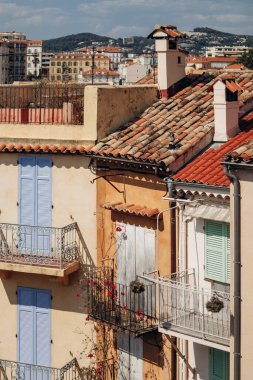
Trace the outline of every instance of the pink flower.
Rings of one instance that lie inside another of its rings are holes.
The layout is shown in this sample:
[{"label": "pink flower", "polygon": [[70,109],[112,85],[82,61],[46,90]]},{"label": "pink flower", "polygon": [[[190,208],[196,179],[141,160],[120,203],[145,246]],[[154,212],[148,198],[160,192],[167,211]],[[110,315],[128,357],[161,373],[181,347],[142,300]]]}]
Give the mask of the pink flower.
[{"label": "pink flower", "polygon": [[112,300],[117,301],[118,299],[118,297],[116,296],[112,298],[114,299]]},{"label": "pink flower", "polygon": [[119,293],[123,296],[126,294],[123,292]]},{"label": "pink flower", "polygon": [[138,316],[139,314],[140,316],[143,312],[143,310],[139,309],[137,311]]},{"label": "pink flower", "polygon": [[116,290],[116,285],[115,284],[111,284],[110,287],[111,289]]},{"label": "pink flower", "polygon": [[113,295],[113,292],[112,291],[108,291],[108,295]]},{"label": "pink flower", "polygon": [[80,294],[78,292],[76,295],[76,298],[80,298]]},{"label": "pink flower", "polygon": [[88,353],[88,358],[93,358],[94,356],[91,352],[89,355]]},{"label": "pink flower", "polygon": [[125,305],[122,306],[123,309],[127,309],[127,306]]},{"label": "pink flower", "polygon": [[116,232],[121,232],[123,230],[119,227],[116,227]]}]

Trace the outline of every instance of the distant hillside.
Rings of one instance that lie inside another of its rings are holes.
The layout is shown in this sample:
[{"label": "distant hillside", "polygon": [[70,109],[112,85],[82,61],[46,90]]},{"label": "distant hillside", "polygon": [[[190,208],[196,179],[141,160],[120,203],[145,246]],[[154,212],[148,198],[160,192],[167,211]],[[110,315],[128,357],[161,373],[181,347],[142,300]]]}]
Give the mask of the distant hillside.
[{"label": "distant hillside", "polygon": [[[247,45],[253,47],[253,36],[241,35],[237,35],[216,30],[206,27],[199,27],[190,32],[186,32],[187,36],[186,38],[182,40],[180,44],[182,48],[188,50],[191,55],[199,55],[204,54],[205,47],[217,45]],[[123,46],[122,38],[115,39],[107,36],[101,36],[91,33],[79,33],[44,41],[44,51],[52,52],[67,51],[73,51],[82,47],[86,47],[90,46],[95,42],[105,45],[110,41],[117,46]],[[149,51],[154,43],[154,41],[146,38],[138,36],[139,37],[134,37],[134,44],[124,46],[130,52],[140,53]]]},{"label": "distant hillside", "polygon": [[117,41],[109,37],[101,36],[95,34],[89,33],[80,33],[78,34],[74,34],[61,37],[44,41],[44,50],[48,52],[68,51],[72,51],[82,47],[89,46],[94,42],[100,42],[98,43],[108,44],[110,39],[115,41],[116,42]]}]

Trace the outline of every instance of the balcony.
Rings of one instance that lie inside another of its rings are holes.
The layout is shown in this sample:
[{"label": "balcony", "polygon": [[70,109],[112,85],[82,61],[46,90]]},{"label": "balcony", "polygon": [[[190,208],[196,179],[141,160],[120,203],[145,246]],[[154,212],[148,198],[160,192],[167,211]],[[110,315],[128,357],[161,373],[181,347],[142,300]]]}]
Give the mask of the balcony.
[{"label": "balcony", "polygon": [[168,333],[173,336],[186,336],[185,339],[190,339],[196,342],[209,345],[216,344],[225,346],[229,346],[230,334],[230,294],[223,292],[198,288],[196,286],[190,285],[188,281],[184,281],[183,277],[179,279],[172,276],[170,279],[164,278],[158,280],[159,288],[159,331]]},{"label": "balcony", "polygon": [[79,367],[76,359],[74,359],[61,368],[55,368],[29,364],[5,360],[0,359],[0,380],[29,380],[33,380],[37,379],[42,380],[50,380],[48,379],[57,380],[77,380],[81,379],[86,380],[82,375],[81,369]]},{"label": "balcony", "polygon": [[156,300],[156,293],[155,284],[142,280],[142,291],[140,292],[133,291],[133,287],[130,285],[125,285],[115,282],[114,279],[113,271],[107,271],[99,270],[90,277],[88,283],[90,287],[90,315],[92,319],[106,324],[120,331],[124,331],[138,336],[151,331],[157,329],[156,310],[155,306]]},{"label": "balcony", "polygon": [[114,361],[110,360],[106,360],[102,362],[96,362],[87,368],[82,368],[79,366],[78,362],[75,358],[61,368],[55,368],[29,364],[0,359],[0,380],[50,380],[112,380],[116,380],[115,371],[116,370]]},{"label": "balcony", "polygon": [[80,259],[83,248],[82,239],[77,223],[71,224],[61,228],[49,227],[33,226],[14,224],[0,223],[0,271],[2,276],[8,276],[12,272],[20,272],[41,274],[55,276],[66,280],[68,275],[78,270],[80,266]]},{"label": "balcony", "polygon": [[49,85],[41,84],[33,84],[24,86],[4,85],[0,86],[0,123],[9,124],[52,124],[83,125],[84,95],[84,85],[68,84]]}]

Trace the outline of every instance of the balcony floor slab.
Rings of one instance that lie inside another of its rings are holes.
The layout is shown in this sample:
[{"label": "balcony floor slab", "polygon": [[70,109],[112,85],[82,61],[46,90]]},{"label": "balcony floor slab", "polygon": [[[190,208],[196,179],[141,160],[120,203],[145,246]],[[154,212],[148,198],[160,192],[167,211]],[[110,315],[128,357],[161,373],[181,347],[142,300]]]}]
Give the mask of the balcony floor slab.
[{"label": "balcony floor slab", "polygon": [[0,261],[0,273],[18,272],[22,273],[33,274],[38,274],[43,275],[63,278],[78,270],[80,267],[80,262],[76,261],[71,262],[64,264],[63,268],[56,267],[36,264],[23,263],[17,262],[4,262]]}]

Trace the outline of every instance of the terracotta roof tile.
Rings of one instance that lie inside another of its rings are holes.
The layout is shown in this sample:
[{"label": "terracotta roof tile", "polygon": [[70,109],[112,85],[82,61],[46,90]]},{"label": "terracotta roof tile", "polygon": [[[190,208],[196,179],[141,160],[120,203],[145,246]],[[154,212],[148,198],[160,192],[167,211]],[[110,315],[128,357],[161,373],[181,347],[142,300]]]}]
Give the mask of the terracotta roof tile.
[{"label": "terracotta roof tile", "polygon": [[41,144],[35,143],[37,144],[27,144],[23,145],[20,143],[10,143],[8,144],[0,143],[0,152],[8,153],[9,152],[14,152],[12,153],[18,152],[31,153],[29,152],[38,153],[51,153],[55,154],[59,153],[64,154],[83,154],[87,155],[87,154],[93,146],[90,146],[86,147],[82,145],[77,146],[73,145],[68,146],[62,145],[58,145],[54,144],[50,146],[45,144],[39,145]]},{"label": "terracotta roof tile", "polygon": [[225,160],[236,162],[240,161],[253,162],[253,111],[240,120],[240,127],[244,129],[243,131],[216,149],[211,147],[206,151],[187,165],[172,177],[176,181],[191,183],[198,183],[208,185],[215,185],[228,187],[231,183],[225,174],[221,162]]},{"label": "terracotta roof tile", "polygon": [[[138,216],[142,216],[151,218],[155,218],[159,215],[159,210],[156,208],[150,208],[146,206],[141,205],[129,204],[121,202],[113,202],[111,203],[105,203],[102,207],[108,210],[121,212],[129,214],[133,214]],[[159,217],[161,218],[162,216],[161,214]]]},{"label": "terracotta roof tile", "polygon": [[[209,72],[198,74],[190,74],[185,79],[184,87],[174,95],[168,99],[161,99],[156,101],[141,114],[139,118],[121,127],[110,135],[101,140],[94,148],[90,149],[89,154],[96,154],[105,157],[110,157],[111,155],[138,161],[143,163],[147,162],[157,164],[164,170],[169,170],[168,166],[180,156],[185,154],[192,147],[197,146],[207,134],[213,134],[213,128],[214,115],[213,104],[213,84],[219,79],[225,81],[229,79],[234,81],[231,85],[234,89],[242,88],[243,92],[240,93],[239,98],[242,105],[249,97],[253,98],[253,88],[246,94],[247,88],[244,86],[253,83],[253,73],[248,71],[246,72],[228,72]],[[175,139],[176,149],[169,150],[169,134],[173,134]],[[109,149],[113,147],[113,152]]]}]

